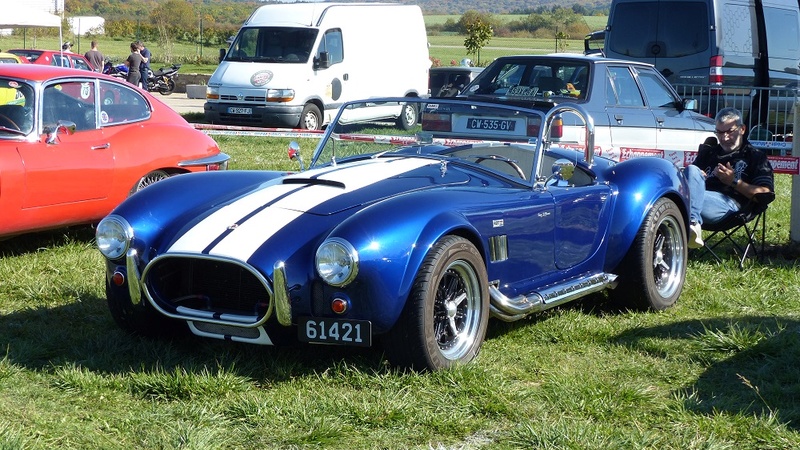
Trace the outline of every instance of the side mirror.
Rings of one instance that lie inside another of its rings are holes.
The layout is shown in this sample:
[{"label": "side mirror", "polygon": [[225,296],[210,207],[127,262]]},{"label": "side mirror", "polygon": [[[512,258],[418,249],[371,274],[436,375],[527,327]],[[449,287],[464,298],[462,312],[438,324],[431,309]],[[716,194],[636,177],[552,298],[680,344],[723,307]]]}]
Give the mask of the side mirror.
[{"label": "side mirror", "polygon": [[683,99],[683,106],[684,110],[687,110],[697,112],[699,109],[699,107],[697,99],[692,98],[690,99]]},{"label": "side mirror", "polygon": [[226,49],[222,48],[220,48],[219,51],[219,58],[218,56],[219,62],[222,62],[224,59],[226,55]]},{"label": "side mirror", "polygon": [[301,172],[305,170],[304,163],[300,154],[300,148],[299,144],[295,141],[290,141],[288,149],[288,155],[290,160],[294,161],[298,161],[300,165],[300,170]]},{"label": "side mirror", "polygon": [[51,129],[47,128],[44,130],[47,135],[46,142],[48,144],[54,144],[57,142],[59,133],[65,133],[72,136],[76,130],[76,124],[73,122],[59,120],[56,125],[55,129]]},{"label": "side mirror", "polygon": [[314,69],[326,69],[330,67],[329,52],[321,52],[318,58],[314,58]]},{"label": "side mirror", "polygon": [[574,174],[575,165],[572,161],[562,158],[557,160],[553,163],[552,170],[553,177],[558,180],[562,180],[567,181],[571,179]]}]

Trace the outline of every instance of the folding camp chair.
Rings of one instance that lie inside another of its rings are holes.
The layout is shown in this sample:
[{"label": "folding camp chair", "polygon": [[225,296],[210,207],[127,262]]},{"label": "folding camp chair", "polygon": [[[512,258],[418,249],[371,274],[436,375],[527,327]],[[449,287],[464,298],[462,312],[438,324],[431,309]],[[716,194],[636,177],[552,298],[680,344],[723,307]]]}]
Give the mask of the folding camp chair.
[{"label": "folding camp chair", "polygon": [[738,212],[717,223],[711,224],[703,224],[702,229],[712,233],[704,238],[705,246],[696,250],[699,257],[709,255],[719,262],[723,262],[720,255],[725,247],[720,247],[724,242],[730,244],[739,259],[739,268],[743,269],[745,261],[751,251],[758,260],[763,254],[765,245],[766,215],[768,205],[776,198],[773,192],[757,194]]}]

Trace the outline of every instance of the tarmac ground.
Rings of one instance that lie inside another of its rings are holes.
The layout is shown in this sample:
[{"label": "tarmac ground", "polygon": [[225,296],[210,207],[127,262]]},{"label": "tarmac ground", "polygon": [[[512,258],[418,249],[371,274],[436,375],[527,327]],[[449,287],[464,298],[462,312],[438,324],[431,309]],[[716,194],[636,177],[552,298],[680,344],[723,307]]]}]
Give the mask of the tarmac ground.
[{"label": "tarmac ground", "polygon": [[180,114],[193,113],[203,113],[203,106],[205,102],[205,99],[191,99],[187,97],[186,93],[176,92],[169,95],[162,95],[156,92],[151,92],[152,95],[159,100],[163,102]]}]

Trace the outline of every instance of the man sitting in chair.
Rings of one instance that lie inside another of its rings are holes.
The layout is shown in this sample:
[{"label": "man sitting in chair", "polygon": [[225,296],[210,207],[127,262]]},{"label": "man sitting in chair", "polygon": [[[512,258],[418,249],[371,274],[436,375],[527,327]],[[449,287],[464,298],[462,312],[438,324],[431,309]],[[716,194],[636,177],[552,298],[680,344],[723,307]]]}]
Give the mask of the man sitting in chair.
[{"label": "man sitting in chair", "polygon": [[696,159],[685,170],[689,186],[690,200],[690,234],[688,244],[690,248],[699,248],[704,245],[701,225],[705,222],[710,224],[719,222],[736,213],[756,194],[774,192],[774,178],[772,168],[765,153],[751,145],[745,137],[746,128],[742,120],[742,113],[734,108],[724,108],[718,112],[715,119],[716,127],[715,134],[720,142],[701,144]]}]

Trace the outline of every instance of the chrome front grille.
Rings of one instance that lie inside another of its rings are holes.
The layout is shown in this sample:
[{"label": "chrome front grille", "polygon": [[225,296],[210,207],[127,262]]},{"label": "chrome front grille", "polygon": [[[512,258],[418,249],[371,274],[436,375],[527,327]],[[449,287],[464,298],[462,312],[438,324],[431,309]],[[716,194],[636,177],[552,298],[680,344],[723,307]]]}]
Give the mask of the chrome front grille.
[{"label": "chrome front grille", "polygon": [[180,308],[185,308],[193,311],[217,314],[237,315],[262,318],[271,312],[271,291],[265,279],[239,263],[212,257],[192,255],[165,255],[155,259],[148,265],[143,274],[143,283],[148,297],[162,309],[172,314],[179,314]]},{"label": "chrome front grille", "polygon": [[253,95],[244,96],[243,99],[239,100],[236,95],[228,95],[222,94],[218,97],[220,101],[233,102],[241,102],[258,103],[263,104],[267,101],[265,96],[251,96]]}]

